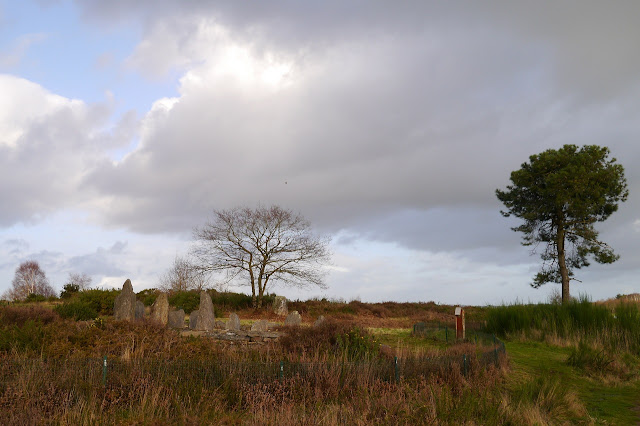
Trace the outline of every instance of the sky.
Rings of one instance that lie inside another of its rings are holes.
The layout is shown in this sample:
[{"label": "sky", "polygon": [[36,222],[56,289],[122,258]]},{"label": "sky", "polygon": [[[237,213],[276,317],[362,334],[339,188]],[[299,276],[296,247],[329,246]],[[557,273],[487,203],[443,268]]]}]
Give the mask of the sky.
[{"label": "sky", "polygon": [[[17,265],[24,260],[38,260],[54,287],[60,291],[70,272],[89,273],[95,287],[118,288],[130,277],[135,291],[154,287],[176,257],[188,254],[194,227],[205,224],[215,209],[276,204],[304,215],[318,233],[331,237],[332,263],[327,269],[326,289],[271,288],[290,299],[318,297],[368,301],[424,301],[468,305],[547,301],[560,287],[552,283],[535,290],[529,286],[540,265],[540,257],[521,245],[521,235],[510,230],[519,220],[501,217],[495,190],[509,185],[509,175],[533,154],[568,144],[606,146],[625,169],[630,195],[615,214],[596,228],[621,257],[617,263],[578,270],[570,291],[598,300],[640,291],[640,205],[639,201],[640,111],[640,3],[636,1],[417,1],[391,2],[355,0],[240,2],[192,0],[110,0],[0,0],[0,293],[9,288]],[[251,291],[238,283],[229,290]]]}]

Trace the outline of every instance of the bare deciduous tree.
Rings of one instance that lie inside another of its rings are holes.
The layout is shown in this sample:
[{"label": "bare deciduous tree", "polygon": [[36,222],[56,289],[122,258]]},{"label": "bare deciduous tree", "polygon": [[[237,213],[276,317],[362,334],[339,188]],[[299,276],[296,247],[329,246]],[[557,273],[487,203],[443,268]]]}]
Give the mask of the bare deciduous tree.
[{"label": "bare deciduous tree", "polygon": [[84,273],[73,273],[69,273],[69,277],[66,284],[76,286],[79,291],[87,289],[91,286],[92,280],[88,274]]},{"label": "bare deciduous tree", "polygon": [[30,294],[34,294],[49,297],[57,295],[49,282],[44,272],[36,261],[25,261],[19,265],[16,270],[14,278],[12,282],[12,287],[5,295],[11,300],[25,300]]},{"label": "bare deciduous tree", "polygon": [[187,291],[192,290],[201,291],[207,288],[208,284],[207,276],[199,271],[189,260],[183,257],[176,256],[173,266],[160,278],[159,288],[164,291]]},{"label": "bare deciduous tree", "polygon": [[312,234],[309,222],[300,215],[276,206],[268,208],[236,208],[229,210],[214,211],[214,220],[194,230],[194,244],[192,248],[192,254],[200,271],[205,273],[226,272],[229,281],[238,278],[244,278],[246,284],[251,286],[254,308],[260,308],[266,289],[276,284],[280,284],[302,288],[313,285],[325,288],[323,280],[326,269],[322,266],[330,261],[329,239]]}]

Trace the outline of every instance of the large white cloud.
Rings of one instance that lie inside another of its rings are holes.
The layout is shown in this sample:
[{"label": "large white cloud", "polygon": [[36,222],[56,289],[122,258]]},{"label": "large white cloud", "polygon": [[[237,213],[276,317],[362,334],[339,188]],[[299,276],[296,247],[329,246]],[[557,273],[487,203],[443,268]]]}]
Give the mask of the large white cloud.
[{"label": "large white cloud", "polygon": [[[626,168],[633,197],[603,227],[603,239],[622,251],[623,260],[614,267],[623,272],[636,269],[637,247],[633,238],[639,204],[633,195],[640,182],[640,175],[633,166],[640,158],[636,143],[640,130],[635,114],[640,106],[640,58],[635,51],[640,29],[633,21],[640,10],[639,3],[530,3],[503,1],[450,3],[417,1],[398,4],[363,1],[237,3],[158,1],[77,1],[87,18],[110,26],[128,22],[142,29],[143,36],[123,66],[151,79],[169,79],[179,74],[178,95],[162,94],[139,123],[130,115],[113,129],[108,105],[90,105],[51,94],[40,86],[6,75],[0,83],[11,103],[0,107],[1,197],[8,207],[0,210],[0,225],[36,219],[59,208],[84,208],[105,225],[146,233],[183,232],[203,222],[212,208],[275,203],[300,211],[324,230],[380,242],[381,246],[417,248],[416,262],[433,265],[445,257],[487,277],[497,272],[478,264],[520,267],[529,263],[526,250],[516,251],[519,237],[508,229],[514,224],[500,217],[494,190],[507,184],[509,174],[534,153],[566,143],[608,145]],[[138,147],[122,156],[109,155],[110,150],[124,148],[140,124]],[[361,278],[369,260],[364,260],[353,267]],[[79,255],[77,262],[94,261],[91,255]],[[470,272],[458,279],[472,279]]]},{"label": "large white cloud", "polygon": [[12,75],[0,75],[0,91],[3,95],[0,101],[0,197],[2,201],[0,212],[0,225],[7,226],[19,222],[36,221],[62,208],[71,208],[81,206],[89,202],[90,193],[83,184],[83,180],[110,152],[128,141],[133,133],[136,124],[128,114],[115,127],[108,123],[111,113],[107,104],[86,105],[83,101],[70,99],[51,93],[37,84]]},{"label": "large white cloud", "polygon": [[[274,11],[227,8],[204,3],[177,11],[171,1],[158,8],[172,11],[171,15],[148,15],[146,35],[129,60],[147,74],[182,68],[178,98],[159,101],[145,119],[139,148],[117,164],[105,163],[89,179],[108,199],[118,199],[118,203],[106,203],[106,222],[145,232],[188,229],[201,222],[211,209],[241,204],[278,203],[301,211],[327,230],[349,228],[386,241],[398,240],[413,247],[450,247],[455,240],[460,248],[499,245],[507,239],[508,228],[499,214],[494,189],[506,185],[510,173],[531,154],[567,143],[597,143],[611,146],[621,160],[638,157],[629,145],[638,134],[638,125],[626,111],[637,108],[637,74],[626,72],[637,64],[626,56],[636,48],[624,36],[633,30],[624,18],[619,30],[611,13],[600,16],[593,6],[586,7],[578,18],[571,8],[553,6],[553,14],[511,5],[493,15],[488,8],[456,9],[415,3],[405,8],[362,5],[364,14],[341,14],[322,7],[277,3]],[[456,229],[456,235],[486,235],[475,239],[447,238],[444,229]],[[592,23],[599,37],[584,37],[585,46],[579,40]],[[417,229],[431,235],[419,241]],[[614,14],[622,16],[630,11],[619,7]],[[583,76],[566,82],[567,73]],[[442,209],[457,209],[455,214],[441,214]],[[572,54],[587,49],[592,56]],[[639,178],[631,173],[630,181],[635,184]],[[412,222],[402,220],[410,212]],[[436,216],[442,225],[432,224]]]}]

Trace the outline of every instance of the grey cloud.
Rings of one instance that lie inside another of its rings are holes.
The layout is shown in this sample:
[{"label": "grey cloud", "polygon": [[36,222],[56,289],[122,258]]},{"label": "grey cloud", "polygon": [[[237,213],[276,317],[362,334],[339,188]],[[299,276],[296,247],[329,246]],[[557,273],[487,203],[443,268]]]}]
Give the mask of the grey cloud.
[{"label": "grey cloud", "polygon": [[[575,3],[471,2],[406,2],[398,4],[357,1],[241,3],[77,0],[87,18],[110,25],[142,25],[144,38],[129,60],[142,72],[177,67],[183,71],[177,103],[168,112],[152,111],[142,121],[139,148],[115,164],[102,151],[123,146],[138,131],[138,118],[131,114],[123,118],[121,125],[92,139],[100,147],[93,151],[86,137],[108,111],[95,108],[95,117],[82,121],[61,113],[32,128],[17,149],[0,148],[0,164],[15,184],[0,186],[0,196],[7,201],[0,214],[0,224],[9,224],[26,217],[36,218],[63,205],[89,203],[104,224],[147,233],[184,232],[203,222],[212,208],[275,203],[300,211],[325,232],[346,230],[373,240],[393,242],[416,249],[457,251],[474,257],[495,256],[512,265],[523,261],[525,252],[507,253],[518,246],[519,237],[508,229],[512,224],[499,216],[494,190],[506,186],[509,174],[534,153],[566,143],[608,145],[627,168],[632,195],[640,180],[633,166],[639,160],[637,151],[640,61],[636,46],[640,28],[632,22],[640,10],[638,3],[581,2],[577,9]],[[219,53],[227,39],[203,45],[202,25],[217,23],[229,31],[229,40],[244,45],[258,61],[272,54],[292,62],[288,86],[273,92],[259,85],[244,87],[231,76],[217,76]],[[623,227],[637,219],[638,203],[634,197],[602,228],[611,232],[613,247],[623,238]],[[76,258],[76,265],[106,271],[113,266],[99,253]]]},{"label": "grey cloud", "polygon": [[594,0],[578,2],[515,2],[506,0],[449,2],[412,1],[395,4],[382,2],[350,1],[301,2],[288,0],[254,4],[201,1],[184,2],[176,1],[110,1],[78,1],[89,19],[113,25],[128,20],[144,21],[148,31],[171,20],[178,21],[188,18],[210,16],[232,28],[237,35],[258,43],[275,43],[286,48],[312,47],[313,50],[347,40],[371,40],[383,35],[400,38],[429,28],[438,30],[438,37],[449,40],[462,34],[468,44],[488,36],[509,43],[530,54],[544,54],[549,60],[539,63],[539,68],[547,69],[554,78],[556,88],[580,99],[607,98],[624,92],[630,83],[636,85],[640,67],[640,57],[637,53],[636,42],[640,37],[640,29],[635,21],[640,11],[640,4],[633,1],[606,3]]},{"label": "grey cloud", "polygon": [[65,265],[65,270],[72,272],[80,272],[95,276],[121,276],[127,272],[116,265],[117,261],[119,255],[123,254],[127,246],[127,242],[122,242],[118,241],[107,249],[100,247],[93,253],[73,257],[68,260]]},{"label": "grey cloud", "polygon": [[[293,86],[278,92],[249,94],[234,86],[233,80],[207,79],[208,64],[190,70],[204,82],[195,88],[185,79],[179,101],[167,114],[154,116],[147,123],[153,130],[143,139],[140,148],[116,166],[105,162],[87,181],[107,195],[117,195],[119,202],[107,210],[107,222],[143,232],[188,229],[202,222],[211,209],[239,204],[278,203],[300,210],[329,232],[351,226],[364,232],[362,224],[368,224],[379,239],[397,238],[414,247],[399,225],[382,227],[370,218],[386,214],[391,222],[408,210],[427,220],[435,209],[468,207],[471,218],[477,208],[499,210],[493,191],[508,184],[508,175],[532,154],[564,143],[608,142],[607,131],[623,122],[628,128],[627,140],[639,132],[624,112],[606,117],[605,121],[594,119],[617,104],[577,109],[563,98],[554,97],[545,76],[530,73],[547,58],[529,54],[508,41],[492,42],[488,39],[469,40],[463,37],[430,42],[429,31],[391,41],[381,38],[359,43],[347,41],[320,51],[294,71]],[[467,229],[449,242],[458,244],[474,230]],[[497,218],[485,236],[496,235]],[[610,143],[614,148],[624,146],[624,139]],[[436,242],[451,246],[441,239]]]}]

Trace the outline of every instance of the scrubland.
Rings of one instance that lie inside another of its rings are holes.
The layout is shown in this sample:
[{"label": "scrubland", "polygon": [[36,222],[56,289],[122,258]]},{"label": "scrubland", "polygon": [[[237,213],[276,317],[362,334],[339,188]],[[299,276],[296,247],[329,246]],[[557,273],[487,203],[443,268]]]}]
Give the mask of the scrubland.
[{"label": "scrubland", "polygon": [[[430,337],[412,334],[411,326],[420,320],[431,327],[453,327],[453,307],[432,303],[363,303],[358,301],[318,300],[290,302],[289,309],[301,312],[305,324],[298,328],[282,328],[286,335],[279,342],[261,345],[230,344],[201,337],[187,337],[149,322],[115,322],[110,316],[108,298],[97,289],[62,302],[0,306],[0,423],[5,424],[510,424],[635,424],[640,420],[637,409],[640,402],[638,311],[636,304],[598,305],[583,299],[566,306],[550,304],[466,308],[469,333],[481,329],[506,342],[506,355],[498,354],[491,339],[444,340],[437,333]],[[216,315],[225,316],[234,310],[244,321],[259,318],[278,319],[272,312],[251,310],[242,295],[217,294]],[[329,319],[322,327],[314,328],[309,325],[320,314]],[[191,296],[183,295],[177,299],[184,310]],[[152,293],[144,303],[152,304]],[[109,367],[102,367],[106,356]]]}]

